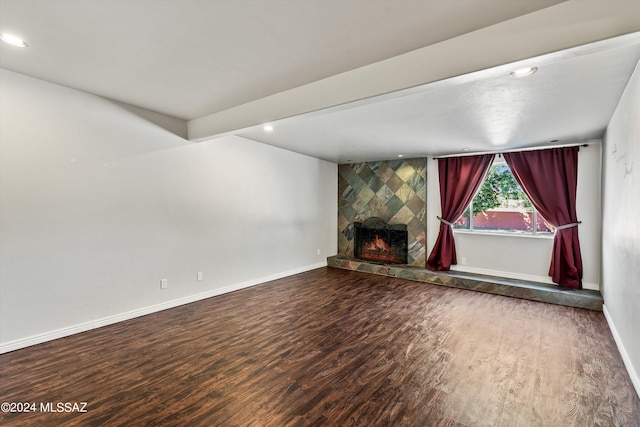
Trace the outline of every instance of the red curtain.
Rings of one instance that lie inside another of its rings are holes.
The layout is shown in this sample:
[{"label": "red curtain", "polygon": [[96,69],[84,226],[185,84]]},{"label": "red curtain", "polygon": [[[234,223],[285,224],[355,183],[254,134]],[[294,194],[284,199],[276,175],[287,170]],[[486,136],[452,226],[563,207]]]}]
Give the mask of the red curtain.
[{"label": "red curtain", "polygon": [[426,267],[431,270],[442,271],[448,271],[452,264],[457,264],[454,236],[451,226],[462,214],[473,198],[484,180],[494,158],[493,154],[457,157],[439,159],[438,163],[440,190],[441,208],[442,216],[438,238],[427,261]]},{"label": "red curtain", "polygon": [[535,207],[544,217],[549,222],[556,227],[551,263],[549,274],[554,282],[562,286],[578,289],[582,288],[582,279],[583,269],[578,234],[576,207],[577,173],[579,147],[569,147],[544,150],[528,151],[513,153],[505,153],[504,157],[516,179],[530,199]]}]

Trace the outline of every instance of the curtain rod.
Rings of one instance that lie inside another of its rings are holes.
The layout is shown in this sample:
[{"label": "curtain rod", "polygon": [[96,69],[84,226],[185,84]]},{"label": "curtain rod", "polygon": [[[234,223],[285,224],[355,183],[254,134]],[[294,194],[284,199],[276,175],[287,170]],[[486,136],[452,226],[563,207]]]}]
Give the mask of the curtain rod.
[{"label": "curtain rod", "polygon": [[590,145],[586,143],[575,143],[573,144],[556,145],[546,146],[540,146],[510,150],[500,151],[471,152],[458,153],[454,154],[450,154],[438,156],[433,157],[434,160],[438,159],[456,157],[468,156],[475,155],[494,154],[498,154],[514,152],[531,151],[548,149],[553,148],[564,148],[577,146],[580,147],[587,147]]}]

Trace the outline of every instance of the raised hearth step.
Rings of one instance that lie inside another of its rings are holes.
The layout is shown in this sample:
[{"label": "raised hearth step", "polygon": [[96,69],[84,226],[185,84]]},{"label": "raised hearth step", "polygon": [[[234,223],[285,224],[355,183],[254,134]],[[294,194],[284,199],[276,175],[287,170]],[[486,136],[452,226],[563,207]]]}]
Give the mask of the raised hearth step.
[{"label": "raised hearth step", "polygon": [[381,264],[338,256],[327,257],[328,266],[338,268],[417,281],[434,284],[465,289],[530,300],[593,310],[602,311],[603,299],[600,292],[592,290],[576,290],[564,288],[550,284],[476,274],[456,271],[439,272],[402,265]]}]

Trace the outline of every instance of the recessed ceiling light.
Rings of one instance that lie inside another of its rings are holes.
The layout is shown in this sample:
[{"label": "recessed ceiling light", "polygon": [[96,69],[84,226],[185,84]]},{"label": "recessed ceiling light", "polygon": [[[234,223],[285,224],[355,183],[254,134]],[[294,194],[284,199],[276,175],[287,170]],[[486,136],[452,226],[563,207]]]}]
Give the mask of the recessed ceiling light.
[{"label": "recessed ceiling light", "polygon": [[462,151],[466,151],[464,152],[471,150],[468,148],[463,148]]},{"label": "recessed ceiling light", "polygon": [[521,78],[530,76],[536,72],[537,72],[538,68],[536,67],[525,67],[527,68],[523,68],[513,71],[511,74],[512,77],[517,78]]},{"label": "recessed ceiling light", "polygon": [[264,131],[268,132],[272,132],[274,129],[272,125],[266,125],[263,127]]},{"label": "recessed ceiling light", "polygon": [[397,157],[401,158],[405,156],[403,154],[399,154],[398,153]]},{"label": "recessed ceiling light", "polygon": [[1,40],[6,43],[16,47],[27,47],[28,45],[25,41],[18,37],[14,35],[6,33],[2,33],[0,36],[0,40]]}]

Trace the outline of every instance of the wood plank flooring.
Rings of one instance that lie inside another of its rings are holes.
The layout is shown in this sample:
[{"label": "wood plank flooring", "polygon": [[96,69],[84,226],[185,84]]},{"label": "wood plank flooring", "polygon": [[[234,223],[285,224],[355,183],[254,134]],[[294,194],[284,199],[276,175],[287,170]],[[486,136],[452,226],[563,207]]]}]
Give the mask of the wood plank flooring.
[{"label": "wood plank flooring", "polygon": [[[330,268],[324,268],[21,350],[0,355],[0,402],[36,402],[35,413],[0,413],[0,426],[128,426],[147,425],[170,426],[622,426],[640,426],[640,405],[602,313]],[[85,402],[87,413],[41,412],[40,403]]]}]

